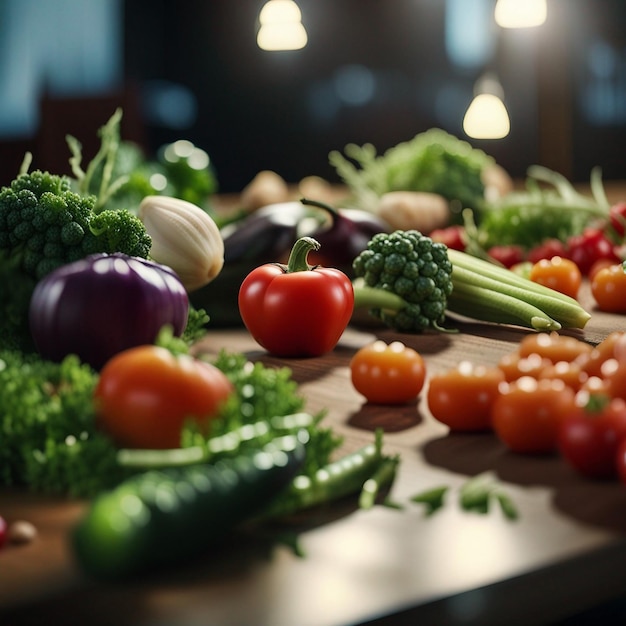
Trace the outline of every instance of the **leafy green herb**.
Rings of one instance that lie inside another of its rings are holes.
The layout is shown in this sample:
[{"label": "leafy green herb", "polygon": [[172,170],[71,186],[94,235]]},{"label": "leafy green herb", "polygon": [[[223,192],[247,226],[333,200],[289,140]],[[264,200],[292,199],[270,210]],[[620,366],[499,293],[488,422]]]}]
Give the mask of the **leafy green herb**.
[{"label": "leafy green herb", "polygon": [[[461,485],[458,491],[458,504],[462,510],[483,515],[489,513],[494,498],[506,518],[513,520],[518,519],[518,510],[510,497],[501,487],[497,481],[487,473],[483,473],[471,478]],[[426,515],[431,515],[444,506],[446,496],[451,488],[444,485],[435,487],[422,492],[410,498],[411,503],[426,504]]]},{"label": "leafy green herb", "polygon": [[591,171],[591,196],[583,195],[561,174],[541,166],[531,166],[528,171],[525,191],[517,191],[507,194],[495,202],[484,205],[474,216],[478,226],[476,231],[468,230],[468,234],[473,234],[477,247],[488,248],[494,245],[519,245],[526,249],[530,249],[547,239],[553,238],[565,241],[571,236],[580,233],[591,221],[608,217],[609,204],[602,185],[600,169],[596,168]]},{"label": "leafy green herb", "polygon": [[457,211],[466,208],[480,208],[484,202],[484,184],[482,180],[482,170],[495,161],[485,153],[441,129],[433,128],[389,149],[382,155],[378,155],[374,146],[370,144],[359,146],[349,143],[344,150],[346,157],[338,151],[332,151],[329,155],[329,161],[349,188],[359,208],[375,211],[380,196],[389,191],[420,191],[436,193],[451,201]]},{"label": "leafy green herb", "polygon": [[[68,357],[60,364],[42,360],[32,354],[2,349],[0,356],[0,485],[23,485],[37,492],[91,496],[114,485],[137,470],[119,463],[118,448],[96,427],[93,394],[98,378],[96,373],[73,357]],[[236,391],[224,410],[223,418],[215,420],[211,437],[217,437],[244,425],[267,421],[266,441],[279,434],[299,431],[304,425],[299,420],[274,422],[273,417],[295,413],[303,409],[304,401],[288,368],[276,369],[248,362],[244,355],[221,352],[215,363],[234,383]],[[331,429],[320,426],[321,414],[307,422],[305,427],[310,434],[304,472],[311,474],[328,462],[331,455],[342,441]],[[189,429],[184,435],[184,446],[197,444],[198,434]]]},{"label": "leafy green herb", "polygon": [[449,486],[439,486],[427,490],[415,495],[410,498],[412,502],[426,505],[426,515],[429,516],[444,506],[445,497],[449,490]]}]

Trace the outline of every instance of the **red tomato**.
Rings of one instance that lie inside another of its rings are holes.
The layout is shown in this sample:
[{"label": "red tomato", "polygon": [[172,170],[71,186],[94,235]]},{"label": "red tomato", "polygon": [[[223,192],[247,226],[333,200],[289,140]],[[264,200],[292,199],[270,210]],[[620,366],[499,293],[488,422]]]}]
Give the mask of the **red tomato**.
[{"label": "red tomato", "polygon": [[582,281],[582,275],[580,270],[576,264],[572,260],[559,256],[554,256],[549,259],[542,259],[535,263],[530,270],[529,279],[532,281],[550,288],[576,299]]},{"label": "red tomato", "polygon": [[548,359],[553,363],[561,361],[572,361],[578,359],[583,355],[592,351],[593,347],[585,342],[574,337],[566,335],[561,335],[554,331],[549,333],[543,332],[529,334],[522,339],[518,347],[518,352],[522,357],[526,357],[535,354]]},{"label": "red tomato", "polygon": [[620,263],[598,270],[591,281],[591,291],[599,309],[606,312],[619,313],[626,313],[626,273]]},{"label": "red tomato", "polygon": [[448,248],[463,251],[465,250],[465,230],[463,226],[459,225],[453,225],[444,228],[436,229],[430,232],[429,237],[436,242],[442,243],[448,247]]},{"label": "red tomato", "polygon": [[543,259],[549,259],[555,256],[566,257],[567,255],[567,249],[564,243],[558,239],[548,239],[532,249],[528,252],[528,261],[534,264]]},{"label": "red tomato", "polygon": [[600,395],[590,395],[586,393],[577,398],[579,406],[571,414],[564,417],[560,424],[558,436],[559,450],[568,463],[583,475],[592,478],[605,479],[617,477],[616,461],[619,443],[626,437],[626,401],[620,398],[610,398]]},{"label": "red tomato", "polygon": [[458,367],[447,371],[435,374],[430,379],[427,394],[428,406],[433,417],[449,427],[451,431],[482,431],[491,429],[491,407],[499,392],[499,386],[504,380],[504,373],[497,367],[490,368],[466,362],[461,362]]},{"label": "red tomato", "polygon": [[211,364],[187,355],[174,356],[169,350],[157,346],[147,345],[123,351],[107,362],[101,372],[95,392],[98,425],[120,446],[142,448],[175,448],[180,446],[181,431],[186,421],[192,419],[202,426],[217,416],[220,408],[233,391],[233,386],[223,372]]},{"label": "red tomato", "polygon": [[525,254],[524,250],[521,246],[513,245],[504,245],[500,246],[492,246],[487,251],[488,255],[495,260],[500,263],[505,267],[510,268],[521,263],[525,260]]},{"label": "red tomato", "polygon": [[291,356],[310,357],[319,356],[332,350],[339,340],[352,316],[354,305],[354,291],[349,277],[338,269],[308,266],[306,258],[310,250],[319,248],[319,244],[310,238],[304,236],[295,243],[286,266],[276,263],[269,263],[258,267],[248,274],[241,285],[238,297],[239,309],[243,322],[254,339],[271,354],[287,357]]},{"label": "red tomato", "polygon": [[379,340],[358,350],[352,358],[350,364],[351,379],[355,389],[365,397],[369,402],[377,404],[404,404],[416,399],[423,387],[426,374],[425,362],[418,352],[398,341],[393,342],[388,345],[383,341]]},{"label": "red tomato", "polygon": [[608,259],[612,260],[617,264],[620,260],[616,254],[613,244],[602,230],[597,228],[586,228],[582,234],[576,235],[568,239],[567,246],[567,255],[579,268],[583,275],[588,275],[589,271],[595,262],[601,259]]},{"label": "red tomato", "polygon": [[610,224],[616,235],[620,238],[624,238],[626,223],[626,202],[620,202],[611,206],[609,212]]},{"label": "red tomato", "polygon": [[571,413],[575,406],[575,392],[561,381],[544,379],[539,381],[530,377],[522,377],[516,381],[502,385],[498,396],[492,405],[492,424],[497,437],[513,452],[529,454],[542,454],[555,452],[557,448],[557,436],[560,422],[564,416]]}]

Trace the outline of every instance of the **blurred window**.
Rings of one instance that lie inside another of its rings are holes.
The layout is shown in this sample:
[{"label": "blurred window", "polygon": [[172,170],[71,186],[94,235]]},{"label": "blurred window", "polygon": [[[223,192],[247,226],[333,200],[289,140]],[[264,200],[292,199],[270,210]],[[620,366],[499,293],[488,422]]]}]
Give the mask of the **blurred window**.
[{"label": "blurred window", "polygon": [[15,138],[32,136],[36,132],[38,124],[38,105],[41,94],[45,91],[48,96],[71,96],[96,95],[119,87],[123,76],[123,61],[122,0],[56,0],[52,1],[32,0],[0,0],[0,86],[2,93],[0,100],[0,138]]}]

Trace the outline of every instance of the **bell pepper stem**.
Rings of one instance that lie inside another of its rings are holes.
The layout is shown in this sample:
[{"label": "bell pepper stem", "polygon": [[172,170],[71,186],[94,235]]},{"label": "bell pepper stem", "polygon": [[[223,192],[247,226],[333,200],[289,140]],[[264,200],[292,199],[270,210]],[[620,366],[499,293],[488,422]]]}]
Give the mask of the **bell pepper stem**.
[{"label": "bell pepper stem", "polygon": [[290,253],[286,268],[286,272],[288,273],[311,270],[313,268],[308,264],[307,259],[308,253],[312,250],[319,250],[321,244],[311,237],[300,237],[295,243]]}]

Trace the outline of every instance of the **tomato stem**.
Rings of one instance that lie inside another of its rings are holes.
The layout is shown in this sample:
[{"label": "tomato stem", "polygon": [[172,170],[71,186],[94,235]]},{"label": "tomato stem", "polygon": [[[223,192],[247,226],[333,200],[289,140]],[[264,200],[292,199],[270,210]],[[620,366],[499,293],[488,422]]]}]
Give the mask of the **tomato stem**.
[{"label": "tomato stem", "polygon": [[321,244],[311,237],[300,237],[295,243],[290,253],[286,268],[286,273],[290,273],[300,271],[307,271],[313,269],[308,263],[307,260],[308,253],[312,250],[319,250]]}]

